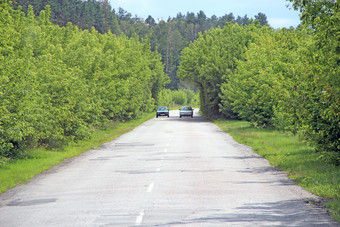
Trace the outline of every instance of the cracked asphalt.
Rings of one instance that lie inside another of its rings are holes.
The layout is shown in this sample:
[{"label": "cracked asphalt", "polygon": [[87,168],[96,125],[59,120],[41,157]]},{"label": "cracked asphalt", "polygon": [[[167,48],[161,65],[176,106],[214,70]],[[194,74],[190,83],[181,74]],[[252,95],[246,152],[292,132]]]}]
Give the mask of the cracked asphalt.
[{"label": "cracked asphalt", "polygon": [[102,144],[101,149],[91,150],[77,157],[73,158],[34,178],[27,184],[14,188],[0,195],[0,226],[12,227],[23,226],[191,226],[340,226],[327,213],[326,209],[311,204],[310,201],[318,201],[317,197],[296,186],[284,173],[269,165],[267,161],[256,154],[248,147],[237,143],[226,133],[210,122],[199,116],[196,109],[194,118],[179,118],[178,111],[171,111],[170,118],[162,117],[151,119],[132,131],[106,144]]}]

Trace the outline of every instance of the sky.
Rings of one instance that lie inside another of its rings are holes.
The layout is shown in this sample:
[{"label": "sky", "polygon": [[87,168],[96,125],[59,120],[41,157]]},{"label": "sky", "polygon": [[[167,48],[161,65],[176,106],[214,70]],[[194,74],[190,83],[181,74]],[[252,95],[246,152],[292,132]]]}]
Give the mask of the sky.
[{"label": "sky", "polygon": [[252,18],[260,12],[265,14],[270,25],[275,28],[278,28],[294,26],[295,27],[300,24],[299,12],[293,10],[286,7],[290,2],[283,0],[108,0],[117,13],[119,6],[134,16],[146,19],[150,14],[156,21],[163,20],[167,20],[169,16],[175,18],[180,11],[184,16],[188,12],[193,12],[196,14],[202,9],[208,18],[214,15],[220,17],[232,12],[235,17],[239,16],[243,17],[246,13],[249,18]]}]

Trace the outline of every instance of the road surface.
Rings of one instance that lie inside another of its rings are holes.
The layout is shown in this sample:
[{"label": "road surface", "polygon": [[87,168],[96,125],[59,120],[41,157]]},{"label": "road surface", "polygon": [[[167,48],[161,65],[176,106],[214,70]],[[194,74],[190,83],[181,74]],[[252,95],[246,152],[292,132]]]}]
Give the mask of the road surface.
[{"label": "road surface", "polygon": [[308,202],[317,198],[298,187],[281,172],[270,166],[267,161],[252,152],[249,147],[237,144],[230,136],[208,121],[198,116],[196,110],[194,118],[178,118],[178,111],[171,111],[171,118],[163,117],[155,118],[146,122],[132,131],[106,144],[102,145],[101,149],[91,150],[78,157],[71,159],[47,172],[36,177],[27,184],[10,190],[0,196],[0,226],[12,227],[25,226],[29,227],[38,226],[319,226],[339,226],[323,209],[313,205]]}]

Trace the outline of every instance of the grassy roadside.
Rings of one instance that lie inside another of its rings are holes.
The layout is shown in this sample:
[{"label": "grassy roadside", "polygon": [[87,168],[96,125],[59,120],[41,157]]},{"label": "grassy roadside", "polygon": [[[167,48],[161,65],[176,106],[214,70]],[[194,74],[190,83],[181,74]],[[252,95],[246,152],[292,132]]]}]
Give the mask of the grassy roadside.
[{"label": "grassy roadside", "polygon": [[66,159],[76,156],[90,149],[97,147],[102,144],[110,141],[131,130],[146,121],[154,117],[154,112],[144,116],[139,119],[123,123],[119,123],[107,125],[104,129],[95,131],[91,139],[82,141],[76,144],[71,144],[61,150],[57,151],[42,149],[36,149],[28,151],[23,159],[13,161],[0,168],[0,193],[4,192],[8,189],[25,183],[36,175],[41,173],[62,162]]},{"label": "grassy roadside", "polygon": [[340,168],[335,166],[329,165],[318,159],[319,154],[315,153],[312,149],[298,139],[299,137],[287,135],[281,132],[267,129],[259,129],[253,128],[249,122],[241,121],[217,120],[213,122],[222,129],[230,134],[238,142],[252,147],[254,151],[268,160],[271,164],[279,169],[287,172],[288,176],[292,179],[299,185],[316,195],[325,198],[325,207],[329,208],[330,212],[335,219],[340,223]]}]

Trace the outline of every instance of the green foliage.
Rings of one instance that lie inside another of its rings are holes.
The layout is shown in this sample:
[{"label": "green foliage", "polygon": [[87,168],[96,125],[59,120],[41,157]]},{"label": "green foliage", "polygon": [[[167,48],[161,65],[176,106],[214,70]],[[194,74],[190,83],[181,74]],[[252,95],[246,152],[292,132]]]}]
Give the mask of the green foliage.
[{"label": "green foliage", "polygon": [[117,19],[115,13],[113,12],[108,0],[99,1],[91,0],[86,1],[78,0],[57,1],[53,0],[46,0],[42,1],[38,0],[14,0],[14,7],[19,5],[23,8],[24,12],[27,12],[30,5],[32,5],[34,9],[34,14],[39,15],[42,10],[44,10],[46,5],[50,5],[52,9],[50,14],[52,22],[60,26],[66,26],[67,22],[71,22],[76,25],[81,29],[90,29],[94,27],[101,33],[105,33],[110,30],[115,33],[119,35],[119,29],[117,26]]},{"label": "green foliage", "polygon": [[250,122],[240,121],[217,120],[214,123],[218,125],[221,129],[232,135],[238,142],[249,146],[260,155],[268,159],[271,164],[283,171],[287,172],[288,176],[298,184],[314,194],[325,198],[326,206],[328,207],[336,220],[340,222],[340,178],[338,177],[340,174],[340,168],[322,161],[318,158],[318,154],[314,152],[312,148],[301,142],[297,136],[293,135],[287,135],[286,133],[270,129],[261,129],[252,127]]},{"label": "green foliage", "polygon": [[[316,5],[308,5],[305,12],[305,24],[314,16],[319,18],[311,24],[313,30],[303,28],[274,30],[266,26],[260,26],[257,22],[246,26],[228,24],[222,29],[213,29],[201,36],[187,48],[184,49],[178,75],[181,79],[193,81],[200,91],[202,113],[211,118],[218,116],[231,119],[243,119],[251,122],[257,127],[274,127],[301,135],[307,142],[314,146],[320,157],[336,165],[340,165],[340,79],[339,65],[340,59],[339,34],[339,6],[334,3],[324,4],[320,2]],[[319,14],[313,13],[309,15],[309,7],[316,7],[321,5]],[[324,7],[330,8],[324,12]]]},{"label": "green foliage", "polygon": [[187,102],[187,104],[195,104],[197,101],[197,95],[193,90],[189,89],[183,89],[184,93],[185,91]]},{"label": "green foliage", "polygon": [[189,89],[172,90],[168,89],[163,89],[159,96],[159,100],[158,104],[159,106],[166,105],[164,106],[177,105],[195,105],[197,101],[197,95],[193,90]]},{"label": "green foliage", "polygon": [[160,92],[157,104],[159,106],[170,106],[173,100],[172,97],[172,91],[169,89],[164,89]]},{"label": "green foliage", "polygon": [[77,141],[90,137],[95,128],[110,120],[119,120],[124,121],[135,118],[144,113],[152,111],[159,94],[168,80],[163,71],[163,65],[160,60],[160,56],[152,51],[148,40],[141,42],[137,36],[130,38],[123,36],[118,37],[112,33],[100,34],[93,28],[89,31],[80,29],[69,22],[65,28],[50,23],[49,18],[51,13],[49,5],[36,18],[32,7],[28,7],[27,17],[19,10],[12,9],[8,3],[0,3],[0,151],[1,163],[8,158],[20,157],[25,149],[34,146],[59,147],[71,141]]},{"label": "green foliage", "polygon": [[[223,29],[213,29],[203,35],[195,42],[190,44],[190,46],[182,51],[182,60],[179,68],[178,75],[181,79],[193,81],[200,91],[200,96],[201,110],[207,117],[216,117],[221,116],[219,106],[221,102],[220,94],[221,92],[221,84],[229,78],[236,68],[238,59],[243,59],[244,57],[245,48],[251,39],[250,30],[256,29],[256,25],[252,25],[246,29],[242,26],[235,24],[228,23]],[[223,112],[226,117],[233,118],[235,114],[226,108]]]},{"label": "green foliage", "polygon": [[174,103],[177,104],[182,105],[186,105],[187,103],[187,99],[186,94],[183,90],[179,90],[177,91],[173,91],[173,95],[172,93]]},{"label": "green foliage", "polygon": [[[303,79],[304,65],[303,55],[297,54],[304,51],[298,43],[308,42],[310,38],[305,31],[291,30],[284,29],[276,31],[264,28],[255,35],[253,32],[254,39],[247,49],[244,60],[242,59],[237,62],[238,68],[228,81],[222,85],[222,103],[221,108],[222,112],[227,108],[231,108],[233,112],[237,114],[239,118],[253,122],[256,126],[263,127],[273,126],[274,122],[274,111],[277,106],[284,105],[291,102],[291,98],[293,94],[297,87],[297,79]],[[280,112],[286,116],[279,119],[283,127],[287,126],[287,121],[294,119],[288,118],[285,111]]]},{"label": "green foliage", "polygon": [[[33,6],[32,14],[38,16],[47,4],[51,6],[52,11],[49,15],[52,22],[61,26],[67,26],[67,22],[71,22],[79,28],[89,30],[93,27],[100,33],[106,33],[110,31],[114,34],[118,35],[123,34],[129,37],[134,37],[135,34],[142,38],[149,38],[151,44],[152,50],[157,51],[161,54],[164,67],[164,71],[171,79],[166,88],[176,90],[180,88],[180,81],[177,75],[177,71],[180,61],[181,50],[199,37],[199,33],[203,33],[211,28],[224,27],[226,23],[236,23],[240,25],[247,25],[254,20],[246,15],[242,17],[238,16],[236,17],[231,13],[218,17],[214,15],[209,19],[202,10],[197,13],[189,12],[185,15],[179,13],[176,17],[170,18],[166,21],[162,20],[157,23],[153,16],[148,16],[146,20],[136,17],[132,17],[132,14],[119,7],[118,10],[112,9],[108,0],[100,0],[102,1],[90,0],[85,1],[79,0],[70,0],[64,1],[46,0],[42,1],[36,0],[15,0],[13,5],[17,7],[20,5],[27,14],[29,5]],[[267,17],[262,13],[258,13],[254,18],[262,25],[268,25]]]},{"label": "green foliage", "polygon": [[51,150],[39,148],[40,149],[30,149],[24,154],[22,159],[14,160],[5,159],[0,157],[0,167],[0,194],[11,188],[25,183],[31,179],[34,176],[62,162],[66,159],[76,156],[88,150],[97,148],[102,144],[111,141],[141,124],[147,120],[154,118],[154,113],[150,113],[142,116],[138,119],[127,122],[109,122],[101,127],[101,128],[95,131],[90,139],[83,140],[76,143],[71,143],[56,152],[56,150]]},{"label": "green foliage", "polygon": [[301,107],[305,108],[304,116],[300,121],[300,132],[312,143],[316,145],[317,150],[323,153],[322,157],[331,162],[340,165],[340,98],[340,25],[340,8],[339,1],[312,1],[290,0],[293,4],[294,8],[299,9],[302,14],[301,18],[305,26],[309,26],[313,29],[312,31],[315,42],[312,50],[307,57],[310,67],[308,74],[309,79],[305,86],[306,89],[303,95],[304,100]]}]

